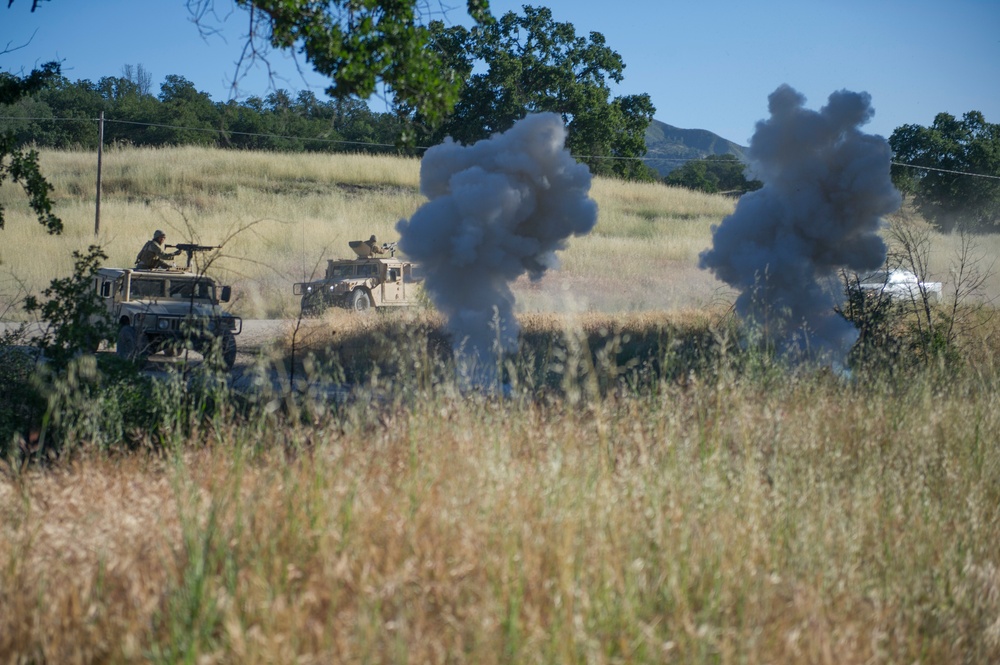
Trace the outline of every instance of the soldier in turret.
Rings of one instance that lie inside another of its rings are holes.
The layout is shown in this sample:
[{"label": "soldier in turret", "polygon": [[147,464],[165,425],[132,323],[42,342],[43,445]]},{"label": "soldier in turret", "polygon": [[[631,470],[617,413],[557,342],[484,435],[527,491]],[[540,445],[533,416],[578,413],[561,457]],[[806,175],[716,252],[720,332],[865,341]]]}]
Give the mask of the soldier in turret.
[{"label": "soldier in turret", "polygon": [[373,234],[368,241],[364,242],[369,246],[371,254],[378,254],[383,253],[382,248],[377,244],[376,235]]},{"label": "soldier in turret", "polygon": [[181,249],[174,252],[167,252],[163,247],[166,236],[164,232],[158,229],[154,233],[152,239],[146,242],[137,256],[135,265],[137,269],[150,270],[158,268],[174,268],[174,263],[167,261],[181,253]]}]

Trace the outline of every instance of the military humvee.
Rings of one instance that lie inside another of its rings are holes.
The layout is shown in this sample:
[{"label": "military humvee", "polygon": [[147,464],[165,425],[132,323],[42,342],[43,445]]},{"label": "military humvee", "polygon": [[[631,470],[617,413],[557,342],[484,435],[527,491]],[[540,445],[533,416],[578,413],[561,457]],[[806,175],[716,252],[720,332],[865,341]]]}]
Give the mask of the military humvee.
[{"label": "military humvee", "polygon": [[343,307],[355,311],[364,312],[373,308],[406,307],[420,304],[423,292],[418,266],[409,261],[395,257],[395,243],[384,243],[379,250],[389,256],[379,256],[372,253],[372,247],[367,243],[360,241],[352,241],[348,244],[357,256],[353,259],[328,259],[325,276],[318,280],[293,284],[293,294],[301,296],[301,310],[303,315],[312,316],[320,314],[331,306]]},{"label": "military humvee", "polygon": [[242,319],[222,311],[219,302],[228,302],[231,296],[231,286],[218,287],[210,277],[178,269],[157,269],[153,270],[101,268],[94,279],[94,286],[112,318],[119,326],[116,349],[118,355],[129,360],[140,360],[158,351],[173,357],[190,342],[190,347],[204,355],[208,354],[214,342],[218,341],[225,366],[232,368],[235,361],[237,348],[235,338],[242,331]]}]

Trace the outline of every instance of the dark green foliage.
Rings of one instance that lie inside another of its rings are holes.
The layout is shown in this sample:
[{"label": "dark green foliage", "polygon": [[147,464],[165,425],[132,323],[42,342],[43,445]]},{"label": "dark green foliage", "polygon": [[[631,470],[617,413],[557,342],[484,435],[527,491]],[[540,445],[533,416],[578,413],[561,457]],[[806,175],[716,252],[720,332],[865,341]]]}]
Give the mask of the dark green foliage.
[{"label": "dark green foliage", "polygon": [[[0,137],[0,185],[9,178],[13,182],[21,185],[28,197],[30,206],[35,213],[40,223],[52,234],[61,233],[63,226],[61,221],[52,211],[52,202],[50,198],[52,187],[43,177],[38,164],[38,153],[34,150],[21,147],[16,137],[10,131],[5,131]],[[59,76],[59,65],[51,61],[22,78],[0,71],[0,106],[14,104],[44,88],[48,83]],[[4,208],[0,204],[0,230],[5,227]]]},{"label": "dark green foliage", "polygon": [[102,341],[111,341],[115,333],[115,328],[94,287],[94,279],[101,264],[107,257],[100,247],[91,245],[86,253],[74,251],[74,272],[69,278],[55,278],[43,292],[46,300],[42,303],[34,296],[26,297],[24,307],[27,312],[38,316],[48,327],[36,343],[49,361],[58,368],[65,368],[71,358],[96,351]]},{"label": "dark green foliage", "polygon": [[[623,387],[630,390],[647,391],[655,388],[659,381],[684,381],[690,373],[712,374],[724,351],[711,329],[656,322],[643,326],[629,324],[601,326],[569,332],[560,326],[525,326],[520,335],[519,352],[504,359],[505,379],[531,392],[562,393],[572,389],[579,381],[590,381],[601,394]],[[388,320],[384,326],[337,334],[336,343],[327,345],[309,357],[310,374],[325,373],[340,382],[357,386],[398,384],[403,390],[421,390],[453,382],[455,374],[452,340],[440,326]],[[302,357],[287,362],[302,362]]]},{"label": "dark green foliage", "polygon": [[17,463],[42,462],[65,456],[78,447],[93,450],[133,449],[139,446],[167,447],[173,443],[173,437],[189,438],[196,424],[232,413],[233,398],[220,375],[207,366],[191,372],[172,372],[157,378],[141,373],[135,364],[122,360],[112,353],[74,357],[63,369],[41,363],[28,347],[7,344],[8,340],[0,340],[0,459]]},{"label": "dark green foliage", "polygon": [[[889,138],[895,161],[903,164],[940,170],[921,170],[893,164],[892,169],[893,182],[902,193],[913,196],[915,205],[923,216],[945,232],[957,229],[980,232],[995,231],[1000,223],[1000,167],[1000,125],[986,122],[984,116],[976,111],[970,111],[959,120],[947,113],[939,113],[931,126],[905,125],[896,129]],[[982,174],[993,178],[972,177],[966,174]]]},{"label": "dark green foliage", "polygon": [[32,379],[36,370],[36,360],[34,354],[28,347],[18,344],[21,340],[12,335],[7,335],[0,339],[0,459],[8,459],[14,449],[37,444],[40,436],[40,425],[46,409],[46,400],[33,384]]},{"label": "dark green foliage", "polygon": [[24,97],[35,93],[44,88],[53,79],[60,75],[60,65],[55,62],[49,62],[22,78],[6,72],[0,72],[0,104],[12,104]]},{"label": "dark green foliage", "polygon": [[549,9],[524,6],[522,16],[510,11],[497,21],[468,30],[460,26],[446,27],[440,21],[431,24],[432,43],[456,79],[463,82],[457,105],[442,125],[418,112],[414,116],[415,123],[427,131],[427,142],[433,144],[448,136],[466,145],[506,130],[528,113],[553,112],[561,115],[569,130],[567,146],[573,155],[589,166],[593,174],[650,180],[656,174],[637,158],[646,153],[645,133],[656,110],[647,94],[611,98],[608,81],[622,82],[625,65],[618,53],[608,47],[602,34],[594,32],[588,38],[578,37],[572,24],[555,22]]},{"label": "dark green foliage", "polygon": [[[448,76],[438,52],[428,47],[431,38],[428,28],[420,23],[423,3],[373,0],[361,3],[347,0],[318,3],[308,0],[237,0],[237,5],[249,12],[253,33],[268,35],[270,46],[283,49],[297,49],[317,72],[330,77],[332,82],[326,92],[333,97],[344,99],[352,97],[367,98],[376,93],[376,86],[381,82],[389,95],[399,102],[418,110],[434,124],[451,109],[457,98],[459,82]],[[491,19],[487,0],[467,0],[467,13],[475,23],[488,23]],[[214,4],[214,0],[198,0],[188,4],[194,13],[202,15]]]},{"label": "dark green foliage", "polygon": [[9,135],[12,148],[27,146],[96,150],[98,141],[97,118],[103,110],[105,116],[104,141],[110,145],[162,146],[191,144],[232,148],[294,152],[400,152],[396,145],[404,124],[394,113],[373,113],[364,102],[354,99],[319,101],[312,92],[302,91],[293,99],[286,90],[277,90],[265,98],[251,97],[242,102],[215,103],[183,77],[168,74],[157,96],[148,92],[144,84],[126,77],[104,77],[96,84],[86,80],[72,82],[62,77],[51,78],[49,85],[11,105],[0,105],[0,116],[11,118],[0,123]]},{"label": "dark green foliage", "polygon": [[704,159],[692,160],[670,173],[664,180],[666,184],[679,186],[698,191],[713,193],[725,192],[730,193],[743,193],[759,189],[764,185],[758,180],[748,180],[745,175],[745,165],[734,154],[710,155]]},{"label": "dark green foliage", "polygon": [[169,74],[161,87],[158,126],[149,129],[153,141],[159,145],[213,145],[217,139],[216,133],[219,123],[219,114],[208,93],[199,92],[191,82],[179,76]]}]

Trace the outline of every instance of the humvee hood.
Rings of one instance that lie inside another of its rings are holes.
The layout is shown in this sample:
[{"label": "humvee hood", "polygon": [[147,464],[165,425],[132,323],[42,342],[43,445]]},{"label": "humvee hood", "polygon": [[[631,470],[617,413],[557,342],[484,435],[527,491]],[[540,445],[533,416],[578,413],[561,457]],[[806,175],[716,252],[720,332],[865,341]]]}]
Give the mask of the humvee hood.
[{"label": "humvee hood", "polygon": [[147,314],[152,314],[158,316],[164,316],[185,317],[189,315],[200,318],[211,318],[225,315],[222,311],[209,304],[198,303],[194,303],[190,306],[186,303],[180,303],[177,301],[155,301],[142,303],[142,311]]}]

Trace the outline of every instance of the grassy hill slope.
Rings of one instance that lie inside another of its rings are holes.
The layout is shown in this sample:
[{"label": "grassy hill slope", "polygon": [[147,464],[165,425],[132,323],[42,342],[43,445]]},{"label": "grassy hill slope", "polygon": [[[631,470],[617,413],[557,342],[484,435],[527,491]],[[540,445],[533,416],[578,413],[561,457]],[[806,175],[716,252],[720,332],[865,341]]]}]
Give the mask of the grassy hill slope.
[{"label": "grassy hill slope", "polygon": [[[63,236],[48,236],[30,215],[22,192],[14,187],[0,187],[0,198],[9,214],[0,254],[8,278],[0,281],[0,296],[9,306],[23,287],[37,294],[53,277],[70,273],[72,252],[97,241],[105,248],[111,265],[132,266],[138,250],[157,228],[166,230],[172,242],[186,241],[225,246],[211,272],[234,286],[236,312],[248,318],[276,318],[297,315],[298,301],[290,286],[319,273],[328,258],[352,257],[347,242],[374,234],[383,240],[396,240],[395,222],[413,214],[426,199],[419,192],[419,162],[411,159],[360,155],[287,155],[185,147],[166,149],[110,149],[104,154],[101,236],[94,238],[95,157],[86,153],[42,151],[42,165],[55,187],[56,211],[67,225]],[[696,268],[697,254],[710,244],[710,228],[733,210],[733,202],[726,198],[657,185],[595,179],[591,192],[599,207],[598,226],[588,237],[575,238],[560,256],[563,266],[536,283],[520,282],[515,286],[519,311],[638,310],[701,306],[713,300],[720,286],[711,275]]]}]

